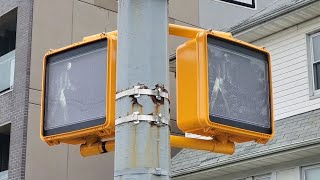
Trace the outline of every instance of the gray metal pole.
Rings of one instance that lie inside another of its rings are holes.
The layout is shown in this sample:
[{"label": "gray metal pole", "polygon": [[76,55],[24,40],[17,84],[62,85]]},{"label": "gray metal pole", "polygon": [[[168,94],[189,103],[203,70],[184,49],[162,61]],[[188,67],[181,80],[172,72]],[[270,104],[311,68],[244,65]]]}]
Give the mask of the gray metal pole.
[{"label": "gray metal pole", "polygon": [[168,4],[167,0],[119,0],[118,9],[118,48],[117,71],[117,90],[116,113],[115,158],[115,169],[114,180],[166,180],[170,179],[170,132],[168,124],[169,122],[169,102],[168,98],[169,82],[169,74],[167,50],[168,24]]}]

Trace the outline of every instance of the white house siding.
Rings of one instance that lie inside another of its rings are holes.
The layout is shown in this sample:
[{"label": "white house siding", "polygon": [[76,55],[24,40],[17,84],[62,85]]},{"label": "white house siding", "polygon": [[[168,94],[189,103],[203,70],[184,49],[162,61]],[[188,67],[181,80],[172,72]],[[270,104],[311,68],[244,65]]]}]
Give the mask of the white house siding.
[{"label": "white house siding", "polygon": [[309,87],[308,57],[307,49],[309,45],[307,45],[307,34],[319,30],[320,32],[320,17],[318,17],[313,19],[289,28],[254,42],[253,43],[260,46],[265,46],[270,51],[272,58],[272,62],[274,101],[274,106],[275,118],[276,120],[284,118],[309,111],[320,108],[320,98],[310,98]]}]

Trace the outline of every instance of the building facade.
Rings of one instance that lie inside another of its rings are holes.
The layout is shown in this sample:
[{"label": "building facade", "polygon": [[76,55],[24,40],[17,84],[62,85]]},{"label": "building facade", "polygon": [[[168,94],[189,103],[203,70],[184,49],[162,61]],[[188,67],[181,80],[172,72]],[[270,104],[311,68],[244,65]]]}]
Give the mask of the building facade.
[{"label": "building facade", "polygon": [[264,145],[252,143],[238,144],[234,155],[230,156],[214,154],[198,151],[184,150],[174,157],[172,162],[173,168],[173,179],[178,179],[243,180],[318,180],[320,176],[320,106],[318,93],[319,89],[318,84],[319,75],[318,68],[320,45],[320,1],[309,0],[305,1],[278,0],[258,13],[230,29],[237,38],[265,47],[270,51],[272,59],[272,67],[274,102],[275,128],[276,134],[273,140]]},{"label": "building facade", "polygon": [[[117,29],[117,0],[112,0],[34,0],[33,17],[32,42],[29,99],[29,106],[27,146],[26,175],[26,179],[33,180],[52,179],[71,180],[75,179],[79,180],[84,179],[113,179],[113,153],[108,153],[103,155],[85,158],[80,157],[79,146],[63,145],[49,147],[39,139],[39,125],[40,103],[42,60],[44,54],[50,49],[58,48],[81,40],[83,37],[102,32],[107,32]],[[169,0],[169,22],[182,25],[200,27],[199,9],[201,4],[199,0]],[[176,47],[185,41],[185,39],[169,36],[168,52],[174,55]],[[171,107],[171,127],[172,131],[179,134],[176,127],[175,109]],[[171,81],[171,96],[175,97],[175,91],[174,64],[172,64]],[[171,99],[171,105],[175,108],[175,98]],[[225,8],[234,6],[224,4]],[[213,1],[210,3],[217,3]]]}]

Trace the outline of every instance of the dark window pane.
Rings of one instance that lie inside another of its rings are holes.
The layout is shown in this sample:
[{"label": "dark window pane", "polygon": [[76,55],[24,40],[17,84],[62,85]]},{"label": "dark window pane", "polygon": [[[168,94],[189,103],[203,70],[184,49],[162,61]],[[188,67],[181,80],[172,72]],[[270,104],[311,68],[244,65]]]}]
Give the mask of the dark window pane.
[{"label": "dark window pane", "polygon": [[[0,126],[0,172],[6,171],[8,170],[9,158],[10,140],[10,129],[11,127],[9,123],[8,125]],[[1,180],[1,172],[0,174],[0,180]],[[3,175],[5,175],[4,173]]]},{"label": "dark window pane", "polygon": [[0,56],[2,56],[15,49],[16,41],[16,36],[17,16],[17,9],[14,9],[2,16],[0,18]]},{"label": "dark window pane", "polygon": [[245,124],[266,128],[270,128],[270,110],[269,89],[268,66],[265,54],[244,48],[240,46],[217,40],[209,38],[208,51],[209,95],[209,115],[222,119],[230,120]]},{"label": "dark window pane", "polygon": [[315,90],[320,89],[320,62],[316,63],[313,65],[314,73],[314,78]]},{"label": "dark window pane", "polygon": [[9,140],[10,136],[0,134],[0,172],[3,171],[8,170],[9,156],[9,144],[10,144]]}]

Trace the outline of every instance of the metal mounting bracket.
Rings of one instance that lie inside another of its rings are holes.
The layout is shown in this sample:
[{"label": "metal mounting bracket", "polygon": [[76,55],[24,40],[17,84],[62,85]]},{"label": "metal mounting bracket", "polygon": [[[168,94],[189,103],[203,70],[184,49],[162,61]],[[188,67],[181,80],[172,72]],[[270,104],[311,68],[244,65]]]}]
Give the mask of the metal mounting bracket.
[{"label": "metal mounting bracket", "polygon": [[154,124],[160,126],[164,124],[167,125],[169,125],[169,119],[162,117],[162,114],[158,114],[154,116],[152,115],[139,115],[139,112],[135,112],[131,115],[130,115],[116,119],[116,120],[115,124],[118,125],[129,122],[133,122],[135,124],[139,124],[141,120],[142,121],[154,122]]},{"label": "metal mounting bracket", "polygon": [[163,169],[159,168],[143,168],[139,169],[132,169],[128,170],[116,171],[114,176],[116,177],[121,176],[128,175],[128,174],[132,175],[132,174],[136,175],[147,174],[152,174],[156,176],[169,176],[170,174],[169,172]]},{"label": "metal mounting bracket", "polygon": [[134,88],[123,91],[116,94],[116,99],[119,99],[123,97],[128,96],[134,95],[135,98],[139,98],[141,94],[142,95],[149,95],[154,96],[159,100],[161,100],[161,98],[165,98],[168,99],[169,97],[168,93],[164,92],[163,92],[161,88],[156,88],[155,90],[149,89],[141,89],[141,86],[134,86]]}]

